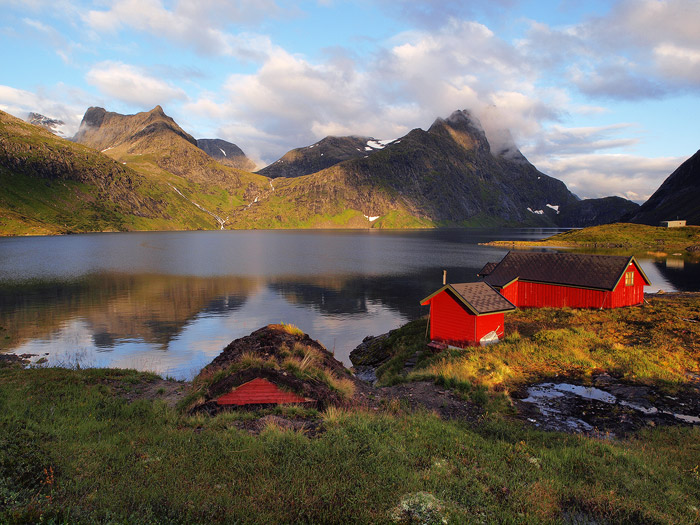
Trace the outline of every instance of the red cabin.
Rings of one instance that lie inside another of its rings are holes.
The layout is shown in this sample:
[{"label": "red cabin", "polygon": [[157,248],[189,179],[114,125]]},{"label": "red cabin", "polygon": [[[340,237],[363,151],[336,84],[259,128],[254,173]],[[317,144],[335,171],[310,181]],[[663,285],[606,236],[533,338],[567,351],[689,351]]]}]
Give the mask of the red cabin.
[{"label": "red cabin", "polygon": [[634,257],[563,253],[521,252],[510,252],[498,263],[488,263],[479,273],[487,284],[492,286],[517,307],[614,308],[642,304],[644,297],[643,287],[651,284]]},{"label": "red cabin", "polygon": [[501,339],[504,334],[504,312],[515,310],[515,306],[490,286],[482,282],[475,283],[447,284],[421,301],[421,305],[430,305],[429,323],[431,340],[456,343],[461,346],[468,345],[478,345],[481,341]]}]

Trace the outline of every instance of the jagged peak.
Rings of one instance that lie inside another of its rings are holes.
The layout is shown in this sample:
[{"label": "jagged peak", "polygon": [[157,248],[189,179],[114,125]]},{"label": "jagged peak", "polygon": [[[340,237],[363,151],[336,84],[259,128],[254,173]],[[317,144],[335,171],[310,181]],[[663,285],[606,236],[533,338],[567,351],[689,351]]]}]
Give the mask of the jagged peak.
[{"label": "jagged peak", "polygon": [[160,105],[156,105],[153,109],[148,112],[148,113],[156,115],[165,116],[167,116],[166,115],[163,109]]},{"label": "jagged peak", "polygon": [[437,118],[427,131],[430,133],[441,135],[448,135],[456,142],[466,149],[470,150],[475,148],[483,151],[490,151],[490,146],[480,122],[469,110],[455,110],[447,119]]}]

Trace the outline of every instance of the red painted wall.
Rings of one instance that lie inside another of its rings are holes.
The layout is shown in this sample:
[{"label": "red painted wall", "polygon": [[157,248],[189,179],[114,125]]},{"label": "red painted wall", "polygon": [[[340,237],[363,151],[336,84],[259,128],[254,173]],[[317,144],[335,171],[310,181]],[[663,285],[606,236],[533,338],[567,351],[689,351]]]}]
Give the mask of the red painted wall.
[{"label": "red painted wall", "polygon": [[492,331],[496,331],[500,340],[504,335],[504,313],[498,314],[490,314],[479,316],[477,318],[477,332],[475,342],[478,343],[482,337]]},{"label": "red painted wall", "polygon": [[515,281],[500,290],[501,295],[507,299],[512,303],[518,307],[518,295],[519,281]]},{"label": "red painted wall", "polygon": [[625,271],[634,273],[633,286],[626,286],[624,275],[613,292],[570,287],[548,284],[517,281],[501,290],[502,295],[519,307],[561,307],[584,308],[613,308],[641,304],[644,298],[643,294],[644,280],[636,266],[632,265]]},{"label": "red painted wall", "polygon": [[447,291],[443,291],[430,300],[430,336],[432,340],[477,344],[481,337],[496,329],[500,339],[504,333],[504,313],[478,316],[473,315],[467,311],[465,307]]}]

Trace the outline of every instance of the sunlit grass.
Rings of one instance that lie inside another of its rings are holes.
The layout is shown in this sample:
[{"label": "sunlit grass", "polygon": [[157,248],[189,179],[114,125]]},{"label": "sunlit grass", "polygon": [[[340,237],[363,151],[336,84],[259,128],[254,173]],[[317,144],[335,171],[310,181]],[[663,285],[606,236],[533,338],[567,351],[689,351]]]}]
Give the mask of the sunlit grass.
[{"label": "sunlit grass", "polygon": [[611,310],[537,309],[520,310],[505,316],[506,336],[499,344],[486,347],[469,347],[462,350],[447,350],[437,355],[420,360],[414,370],[406,376],[402,376],[403,363],[416,348],[425,349],[426,338],[419,328],[407,325],[395,334],[389,353],[395,357],[377,371],[380,379],[385,385],[404,380],[433,378],[447,384],[461,384],[463,392],[478,386],[494,392],[507,392],[530,382],[557,377],[567,377],[585,380],[595,374],[605,372],[628,381],[645,384],[654,384],[671,392],[688,381],[688,373],[700,371],[700,323],[691,321],[700,309],[700,298],[692,295],[678,298],[655,297],[645,306]]}]

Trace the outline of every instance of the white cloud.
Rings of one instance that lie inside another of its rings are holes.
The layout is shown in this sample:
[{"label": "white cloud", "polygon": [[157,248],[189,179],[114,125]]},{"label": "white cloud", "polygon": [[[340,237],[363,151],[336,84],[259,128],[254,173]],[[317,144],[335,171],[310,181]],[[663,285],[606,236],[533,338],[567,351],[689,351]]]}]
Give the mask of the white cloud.
[{"label": "white cloud", "polygon": [[590,96],[626,100],[634,100],[663,97],[678,91],[700,91],[700,3],[695,0],[623,0],[616,3],[608,14],[562,28],[554,28],[533,21],[527,37],[518,44],[538,65],[553,74],[558,70],[584,93]]},{"label": "white cloud", "polygon": [[245,129],[244,123],[252,123],[264,132],[265,143],[252,144],[260,138],[247,134],[234,140],[247,150],[257,150],[269,163],[290,149],[311,143],[327,135],[368,134],[381,139],[399,137],[415,127],[427,128],[435,117],[449,115],[453,110],[465,108],[479,114],[496,104],[503,121],[518,136],[530,136],[540,131],[542,122],[559,118],[569,100],[557,89],[538,89],[535,83],[537,76],[518,49],[496,37],[490,29],[479,23],[452,20],[437,32],[416,31],[399,34],[373,60],[360,63],[347,54],[334,54],[325,62],[314,63],[279,48],[272,48],[258,70],[253,73],[231,75],[222,89],[223,97],[208,93],[186,107],[187,111],[234,122],[239,129]]},{"label": "white cloud", "polygon": [[641,203],[646,200],[661,184],[686,158],[671,157],[645,158],[631,155],[583,153],[559,157],[551,155],[541,157],[534,155],[529,157],[541,171],[564,181],[572,192],[583,198],[594,198],[612,195],[624,197]]},{"label": "white cloud", "polygon": [[198,53],[214,55],[229,55],[244,60],[261,61],[272,46],[268,37],[247,32],[231,33],[226,30],[227,26],[234,25],[240,28],[256,24],[267,17],[281,16],[284,12],[273,0],[241,0],[235,3],[223,0],[181,0],[171,9],[165,6],[161,0],[118,0],[107,10],[90,10],[84,17],[85,22],[97,33],[104,32],[116,33],[125,27],[165,38],[179,46],[192,46]]},{"label": "white cloud", "polygon": [[141,69],[134,66],[117,62],[106,61],[95,65],[86,75],[86,81],[95,86],[104,94],[121,101],[147,109],[159,104],[163,104],[173,100],[183,100],[187,98],[185,92],[181,89],[149,75]]},{"label": "white cloud", "polygon": [[0,84],[0,109],[24,120],[30,112],[36,112],[48,117],[63,121],[65,125],[62,129],[66,136],[73,136],[78,129],[85,108],[81,104],[56,102],[56,93],[64,90],[60,86],[52,90],[50,95],[39,94],[18,89]]},{"label": "white cloud", "polygon": [[700,46],[695,49],[665,43],[656,47],[653,52],[656,65],[660,72],[668,77],[676,79],[681,82],[686,82],[700,87]]}]

